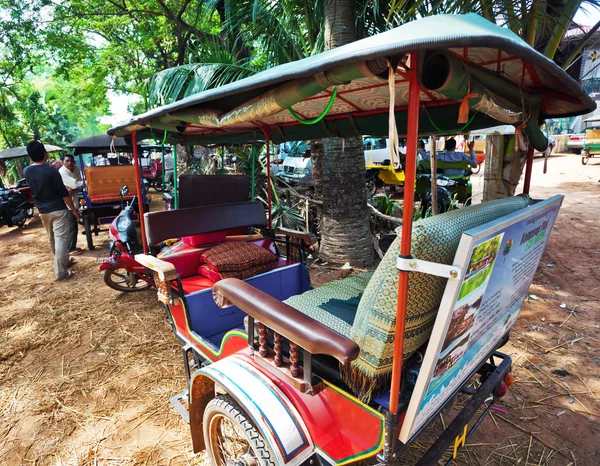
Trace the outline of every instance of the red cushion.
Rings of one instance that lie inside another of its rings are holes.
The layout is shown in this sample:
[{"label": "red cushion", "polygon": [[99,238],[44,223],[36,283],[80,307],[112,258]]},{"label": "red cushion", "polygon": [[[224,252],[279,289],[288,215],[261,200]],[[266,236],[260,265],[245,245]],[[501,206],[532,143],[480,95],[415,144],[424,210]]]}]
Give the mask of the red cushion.
[{"label": "red cushion", "polygon": [[[183,278],[181,281],[184,292],[186,295],[207,289],[212,287],[215,282],[203,276],[195,275],[188,278]],[[173,285],[177,288],[176,284]]]},{"label": "red cushion", "polygon": [[197,246],[206,244],[222,242],[226,239],[227,231],[221,231],[219,232],[209,233],[205,234],[201,234],[190,236],[186,236],[182,237],[182,240],[185,244],[196,247]]},{"label": "red cushion", "polygon": [[235,271],[243,271],[259,265],[270,265],[272,269],[277,261],[277,257],[271,252],[255,244],[241,241],[233,241],[224,243],[214,247],[205,252],[202,256],[204,262],[214,271],[221,273]]},{"label": "red cushion", "polygon": [[269,263],[267,264],[260,264],[244,270],[236,271],[231,271],[217,272],[213,270],[207,265],[203,265],[198,268],[198,273],[203,276],[215,282],[219,281],[220,279],[231,278],[237,278],[242,280],[272,270],[277,265],[274,263]]}]

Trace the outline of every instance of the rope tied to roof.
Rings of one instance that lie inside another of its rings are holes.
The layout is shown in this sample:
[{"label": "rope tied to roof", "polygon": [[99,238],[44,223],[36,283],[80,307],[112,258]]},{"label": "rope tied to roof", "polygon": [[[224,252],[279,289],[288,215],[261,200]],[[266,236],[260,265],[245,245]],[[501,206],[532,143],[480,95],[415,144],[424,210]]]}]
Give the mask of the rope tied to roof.
[{"label": "rope tied to roof", "polygon": [[398,168],[400,164],[400,157],[398,148],[399,144],[398,132],[395,119],[395,68],[389,60],[387,60],[388,70],[389,102],[389,120],[388,124],[389,128],[389,136],[390,160],[392,168]]}]

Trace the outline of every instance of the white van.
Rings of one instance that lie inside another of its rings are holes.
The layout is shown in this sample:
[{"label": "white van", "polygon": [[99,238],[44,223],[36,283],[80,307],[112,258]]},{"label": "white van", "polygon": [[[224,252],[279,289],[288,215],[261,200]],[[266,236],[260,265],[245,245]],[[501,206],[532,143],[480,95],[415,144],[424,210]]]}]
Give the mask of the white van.
[{"label": "white van", "polygon": [[[363,137],[363,144],[365,163],[366,166],[380,165],[384,165],[384,162],[390,160],[390,154],[389,139],[385,138]],[[405,158],[406,150],[405,139],[399,139],[399,151],[402,157]],[[425,142],[425,149],[429,152],[429,141],[428,138]]]},{"label": "white van", "polygon": [[312,163],[310,155],[310,146],[304,142],[287,142],[279,145],[280,153],[280,157],[284,162],[280,164],[277,176],[290,184],[308,184],[312,183]]}]

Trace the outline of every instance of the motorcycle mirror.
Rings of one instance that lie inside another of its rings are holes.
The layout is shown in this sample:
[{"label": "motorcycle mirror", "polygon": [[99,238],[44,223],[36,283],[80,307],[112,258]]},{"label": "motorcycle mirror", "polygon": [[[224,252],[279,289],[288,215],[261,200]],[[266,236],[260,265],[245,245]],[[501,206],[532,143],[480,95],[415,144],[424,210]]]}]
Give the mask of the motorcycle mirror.
[{"label": "motorcycle mirror", "polygon": [[125,185],[121,188],[120,193],[120,195],[123,196],[127,195],[129,191],[128,187],[129,186]]}]

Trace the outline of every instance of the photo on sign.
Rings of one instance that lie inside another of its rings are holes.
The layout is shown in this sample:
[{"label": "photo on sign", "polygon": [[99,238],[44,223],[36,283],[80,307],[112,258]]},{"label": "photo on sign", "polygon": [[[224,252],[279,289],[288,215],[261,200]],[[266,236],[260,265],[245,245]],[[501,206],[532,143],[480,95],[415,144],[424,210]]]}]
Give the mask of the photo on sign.
[{"label": "photo on sign", "polygon": [[491,273],[502,242],[503,234],[499,234],[474,248],[459,294],[458,299],[460,301],[486,283]]},{"label": "photo on sign", "polygon": [[447,350],[445,349],[452,347],[458,340],[466,334],[470,336],[470,331],[475,322],[477,311],[481,305],[484,293],[482,292],[469,297],[469,299],[465,299],[454,311],[452,315],[445,341],[442,347],[442,355]]},{"label": "photo on sign", "polygon": [[463,355],[467,348],[467,344],[469,339],[469,335],[467,335],[461,339],[451,348],[440,356],[433,375],[434,378],[439,376],[455,365],[460,359]]}]

